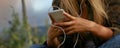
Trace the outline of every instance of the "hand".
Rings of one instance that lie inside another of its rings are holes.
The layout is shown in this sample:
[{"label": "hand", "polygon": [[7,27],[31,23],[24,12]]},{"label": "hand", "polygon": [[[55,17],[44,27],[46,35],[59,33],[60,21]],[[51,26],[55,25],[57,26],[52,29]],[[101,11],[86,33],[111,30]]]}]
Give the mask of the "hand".
[{"label": "hand", "polygon": [[48,39],[51,40],[52,40],[57,37],[61,35],[62,34],[63,34],[62,30],[59,28],[55,26],[51,26],[48,31],[47,33],[48,35]]},{"label": "hand", "polygon": [[59,44],[59,42],[57,38],[59,36],[63,33],[62,32],[58,27],[52,26],[51,26],[48,31],[47,34],[48,34],[47,37],[47,45],[52,48],[57,48],[57,47]]},{"label": "hand", "polygon": [[71,21],[67,22],[63,22],[55,23],[55,25],[63,27],[65,27],[64,30],[68,33],[66,34],[71,34],[79,32],[85,32],[90,31],[91,27],[92,29],[96,23],[93,22],[82,18],[78,17],[71,16],[71,15],[65,12],[64,11],[64,15]]}]

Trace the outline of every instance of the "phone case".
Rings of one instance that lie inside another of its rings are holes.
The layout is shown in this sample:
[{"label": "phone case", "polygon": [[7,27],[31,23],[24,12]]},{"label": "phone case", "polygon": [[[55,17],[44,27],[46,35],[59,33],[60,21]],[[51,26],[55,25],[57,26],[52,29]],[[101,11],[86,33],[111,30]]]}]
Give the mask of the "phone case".
[{"label": "phone case", "polygon": [[63,15],[63,11],[65,10],[61,9],[58,9],[60,10],[54,10],[54,11],[49,13],[53,19],[57,22],[58,22],[64,19],[66,17]]}]

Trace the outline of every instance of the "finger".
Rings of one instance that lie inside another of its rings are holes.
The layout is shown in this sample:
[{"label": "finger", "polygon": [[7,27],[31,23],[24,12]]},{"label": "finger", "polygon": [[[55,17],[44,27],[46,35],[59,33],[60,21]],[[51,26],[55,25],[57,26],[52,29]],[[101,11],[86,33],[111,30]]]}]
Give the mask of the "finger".
[{"label": "finger", "polygon": [[52,22],[53,25],[55,22],[54,18],[49,14],[49,16]]},{"label": "finger", "polygon": [[66,22],[71,21],[70,19],[66,18],[64,18],[62,22]]},{"label": "finger", "polygon": [[65,22],[55,23],[56,26],[64,26],[62,27],[66,26],[70,26],[74,24],[74,22],[72,21],[68,22]]},{"label": "finger", "polygon": [[63,14],[68,18],[74,20],[75,18],[75,17],[65,12]]},{"label": "finger", "polygon": [[74,28],[74,27],[71,26],[64,29],[66,30],[64,31],[68,32],[75,29]]},{"label": "finger", "polygon": [[74,31],[72,30],[66,33],[68,34],[66,35],[70,35],[74,33]]}]

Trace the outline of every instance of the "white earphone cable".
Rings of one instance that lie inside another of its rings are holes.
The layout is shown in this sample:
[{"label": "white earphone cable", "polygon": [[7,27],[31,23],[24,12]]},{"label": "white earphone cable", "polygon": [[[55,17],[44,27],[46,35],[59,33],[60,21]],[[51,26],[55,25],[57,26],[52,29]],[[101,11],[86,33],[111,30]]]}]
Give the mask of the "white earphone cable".
[{"label": "white earphone cable", "polygon": [[[59,44],[57,48],[60,48],[64,43],[66,39],[66,35],[67,36],[64,29],[63,28],[52,24],[51,26],[59,28],[61,31],[62,29],[63,35],[64,33],[64,38],[62,42],[61,44],[60,42],[60,46]],[[77,35],[77,38],[73,47],[74,48],[75,48],[77,43],[79,39],[79,32]],[[80,6],[80,12],[81,10],[80,16],[77,17],[83,16],[82,15],[82,6],[83,0],[82,0]],[[59,7],[55,6],[52,7],[58,7],[56,8],[61,9]],[[49,10],[50,12],[50,9]]]},{"label": "white earphone cable", "polygon": [[[82,6],[83,0],[81,0],[80,7],[80,16],[77,17],[83,16],[82,15]],[[76,41],[73,47],[74,48],[75,48],[79,39],[79,34],[78,32]]]},{"label": "white earphone cable", "polygon": [[55,25],[51,25],[54,27],[56,27],[60,29],[60,31],[61,29],[64,35],[64,38],[62,42],[61,44],[60,42],[60,46],[59,44],[57,48],[60,48],[64,43],[66,39],[66,34],[63,28]]}]

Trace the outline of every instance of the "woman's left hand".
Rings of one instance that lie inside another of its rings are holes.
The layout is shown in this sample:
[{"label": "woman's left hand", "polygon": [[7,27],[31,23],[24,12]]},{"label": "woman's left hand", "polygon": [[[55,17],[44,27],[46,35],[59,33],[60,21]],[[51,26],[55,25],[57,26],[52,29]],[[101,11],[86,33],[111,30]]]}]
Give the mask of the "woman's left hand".
[{"label": "woman's left hand", "polygon": [[89,29],[92,29],[96,23],[92,21],[87,20],[80,17],[75,17],[65,12],[64,11],[64,15],[71,21],[66,22],[62,22],[56,23],[54,24],[61,27],[63,27],[67,34],[71,34],[81,32],[86,32],[91,30]]}]

